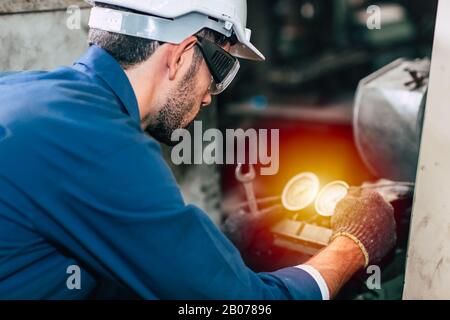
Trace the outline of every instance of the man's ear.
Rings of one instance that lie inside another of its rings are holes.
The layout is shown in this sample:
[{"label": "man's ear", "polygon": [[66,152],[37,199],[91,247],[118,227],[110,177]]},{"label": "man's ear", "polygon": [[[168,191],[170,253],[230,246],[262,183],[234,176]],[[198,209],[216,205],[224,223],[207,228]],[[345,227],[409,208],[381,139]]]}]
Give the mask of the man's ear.
[{"label": "man's ear", "polygon": [[194,35],[190,37],[185,39],[184,41],[177,45],[172,44],[169,53],[168,62],[167,60],[169,71],[169,79],[174,80],[178,71],[179,71],[181,67],[186,61],[187,56],[185,53],[193,47],[197,43],[197,39]]}]

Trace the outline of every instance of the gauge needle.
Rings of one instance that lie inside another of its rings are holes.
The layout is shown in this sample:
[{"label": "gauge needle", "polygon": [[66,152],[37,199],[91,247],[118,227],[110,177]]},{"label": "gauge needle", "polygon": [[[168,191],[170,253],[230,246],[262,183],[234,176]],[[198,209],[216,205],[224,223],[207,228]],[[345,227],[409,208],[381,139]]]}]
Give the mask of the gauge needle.
[{"label": "gauge needle", "polygon": [[293,195],[296,197],[300,196],[305,192],[308,190],[309,186],[303,185],[295,187],[294,192],[293,190]]},{"label": "gauge needle", "polygon": [[335,203],[339,202],[341,200],[341,196],[339,195],[334,195],[334,197],[331,197],[330,202]]}]

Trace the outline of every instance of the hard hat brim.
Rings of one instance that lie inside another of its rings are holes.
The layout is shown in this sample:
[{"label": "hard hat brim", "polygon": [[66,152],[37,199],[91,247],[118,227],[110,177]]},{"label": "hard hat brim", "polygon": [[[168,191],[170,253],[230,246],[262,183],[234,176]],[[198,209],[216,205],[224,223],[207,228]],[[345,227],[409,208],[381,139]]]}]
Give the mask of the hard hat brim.
[{"label": "hard hat brim", "polygon": [[249,41],[245,40],[245,41],[238,43],[231,48],[230,53],[235,56],[239,58],[257,61],[264,61],[265,59],[264,55]]}]

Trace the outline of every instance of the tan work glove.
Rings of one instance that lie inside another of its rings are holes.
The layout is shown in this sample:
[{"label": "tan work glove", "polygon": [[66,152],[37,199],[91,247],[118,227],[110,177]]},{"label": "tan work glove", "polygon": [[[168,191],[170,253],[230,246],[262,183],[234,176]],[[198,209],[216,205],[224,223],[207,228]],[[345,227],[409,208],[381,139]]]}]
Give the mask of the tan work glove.
[{"label": "tan work glove", "polygon": [[377,263],[392,249],[396,242],[396,225],[394,217],[394,210],[391,204],[387,203],[380,194],[370,189],[350,188],[348,195],[337,204],[335,212],[331,220],[331,224],[333,229],[333,239],[339,236],[345,236],[353,240],[361,249],[365,257],[365,264],[366,268],[370,263]]}]

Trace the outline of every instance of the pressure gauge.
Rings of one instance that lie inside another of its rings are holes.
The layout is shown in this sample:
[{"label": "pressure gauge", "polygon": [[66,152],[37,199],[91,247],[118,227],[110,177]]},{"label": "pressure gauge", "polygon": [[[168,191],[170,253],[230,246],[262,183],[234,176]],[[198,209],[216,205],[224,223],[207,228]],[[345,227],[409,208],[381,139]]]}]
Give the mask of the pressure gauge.
[{"label": "pressure gauge", "polygon": [[316,199],[315,204],[315,208],[318,214],[322,216],[329,217],[333,215],[336,207],[337,203],[341,200],[346,196],[348,192],[349,186],[346,182],[342,181],[334,181],[324,186],[319,193]]},{"label": "pressure gauge", "polygon": [[306,172],[297,175],[290,180],[285,187],[282,194],[282,203],[284,207],[288,210],[293,211],[298,211],[305,208],[311,204],[312,204],[319,190],[319,179],[314,173]]}]

